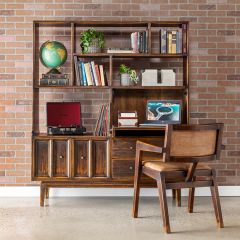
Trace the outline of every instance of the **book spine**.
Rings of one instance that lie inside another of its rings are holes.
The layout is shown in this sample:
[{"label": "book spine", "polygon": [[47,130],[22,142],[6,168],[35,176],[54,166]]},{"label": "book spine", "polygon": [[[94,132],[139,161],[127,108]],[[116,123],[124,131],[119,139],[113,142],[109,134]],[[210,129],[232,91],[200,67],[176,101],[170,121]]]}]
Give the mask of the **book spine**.
[{"label": "book spine", "polygon": [[131,47],[133,50],[134,51],[135,50],[134,41],[134,33],[131,33]]},{"label": "book spine", "polygon": [[94,135],[98,136],[96,135],[98,135],[98,130],[100,118],[102,110],[102,105],[99,110],[98,118],[95,126]]},{"label": "book spine", "polygon": [[82,67],[81,68],[82,64],[81,65],[82,61],[80,61],[78,62],[79,74],[79,85],[82,86],[83,86],[83,80]]},{"label": "book spine", "polygon": [[143,52],[146,53],[146,48],[147,50],[146,43],[146,31],[144,31],[143,34]]},{"label": "book spine", "polygon": [[89,64],[91,79],[94,87],[95,85],[96,87],[96,82],[94,77],[93,70],[91,62],[89,62]]},{"label": "book spine", "polygon": [[167,53],[171,54],[172,52],[172,33],[173,32],[169,31],[167,33]]},{"label": "book spine", "polygon": [[99,81],[99,86],[103,86],[101,80],[100,74],[99,67],[98,65],[95,65],[95,70],[97,75],[98,83]]},{"label": "book spine", "polygon": [[167,44],[166,46],[167,42],[167,34],[166,29],[161,29],[160,32],[160,53],[165,54],[167,53]]},{"label": "book spine", "polygon": [[148,53],[149,52],[148,49],[148,42],[149,44],[148,39],[149,33],[147,29],[146,32],[146,36],[145,49],[146,51],[144,52]]},{"label": "book spine", "polygon": [[88,86],[87,82],[85,69],[84,64],[84,62],[81,62],[82,75],[83,79],[83,86]]},{"label": "book spine", "polygon": [[104,76],[103,65],[99,65],[99,67],[101,79],[102,86],[105,86],[106,85],[105,82]]},{"label": "book spine", "polygon": [[187,54],[187,25],[185,24],[183,24],[182,29],[182,52],[183,54]]},{"label": "book spine", "polygon": [[177,29],[176,34],[176,53],[180,53],[179,46],[179,32]]},{"label": "book spine", "polygon": [[178,32],[179,32],[179,53],[182,53],[182,29],[180,28]]},{"label": "book spine", "polygon": [[140,53],[140,32],[137,32],[137,37],[138,41],[137,39],[137,45],[138,53]]},{"label": "book spine", "polygon": [[177,47],[176,46],[177,39],[176,35],[177,31],[173,30],[175,31],[172,31],[172,43],[171,52],[172,54],[176,54],[177,51],[176,50]]},{"label": "book spine", "polygon": [[138,50],[138,32],[135,32],[134,35],[134,44],[135,48],[133,49],[135,49],[135,53],[136,53],[140,52]]},{"label": "book spine", "polygon": [[84,65],[85,69],[87,82],[88,86],[93,86],[93,83],[91,73],[90,64],[89,63],[85,63]]},{"label": "book spine", "polygon": [[142,53],[143,53],[143,32],[138,33],[140,34],[140,41],[139,46],[140,44],[139,49],[140,49],[139,52]]},{"label": "book spine", "polygon": [[97,86],[101,85],[99,83],[99,79],[98,81],[96,70],[94,61],[91,61],[90,63],[91,65],[92,75],[94,79],[95,85]]},{"label": "book spine", "polygon": [[74,60],[75,70],[75,85],[78,86],[79,86],[80,82],[79,75],[79,69],[78,60],[77,56],[74,56]]}]

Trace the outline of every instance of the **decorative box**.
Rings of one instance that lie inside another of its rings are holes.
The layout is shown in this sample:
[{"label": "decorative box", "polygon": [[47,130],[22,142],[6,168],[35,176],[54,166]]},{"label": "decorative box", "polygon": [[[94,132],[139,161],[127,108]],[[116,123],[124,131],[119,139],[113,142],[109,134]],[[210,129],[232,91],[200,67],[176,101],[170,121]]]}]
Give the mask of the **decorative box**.
[{"label": "decorative box", "polygon": [[132,112],[134,111],[130,112],[118,112],[118,126],[121,127],[131,127],[138,126],[138,120],[137,113],[136,111]]}]

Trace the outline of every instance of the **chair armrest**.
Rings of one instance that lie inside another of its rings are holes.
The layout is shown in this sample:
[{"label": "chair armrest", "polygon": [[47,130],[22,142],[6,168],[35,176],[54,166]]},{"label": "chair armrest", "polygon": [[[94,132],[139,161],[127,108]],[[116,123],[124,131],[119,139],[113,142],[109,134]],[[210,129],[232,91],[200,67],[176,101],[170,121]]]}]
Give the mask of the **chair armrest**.
[{"label": "chair armrest", "polygon": [[164,148],[150,144],[139,141],[137,141],[136,146],[136,150],[139,151],[151,152],[162,153],[164,152]]}]

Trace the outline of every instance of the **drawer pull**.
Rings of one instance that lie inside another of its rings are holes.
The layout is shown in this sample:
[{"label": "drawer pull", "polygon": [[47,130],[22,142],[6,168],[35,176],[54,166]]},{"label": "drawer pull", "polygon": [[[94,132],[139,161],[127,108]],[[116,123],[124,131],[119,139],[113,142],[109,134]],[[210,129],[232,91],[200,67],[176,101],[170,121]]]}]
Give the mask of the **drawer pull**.
[{"label": "drawer pull", "polygon": [[131,145],[130,150],[133,150],[133,147]]},{"label": "drawer pull", "polygon": [[131,166],[130,165],[129,170],[133,170],[133,166]]},{"label": "drawer pull", "polygon": [[80,159],[83,160],[84,158],[84,156],[81,156]]},{"label": "drawer pull", "polygon": [[65,158],[61,155],[58,157],[61,159]]}]

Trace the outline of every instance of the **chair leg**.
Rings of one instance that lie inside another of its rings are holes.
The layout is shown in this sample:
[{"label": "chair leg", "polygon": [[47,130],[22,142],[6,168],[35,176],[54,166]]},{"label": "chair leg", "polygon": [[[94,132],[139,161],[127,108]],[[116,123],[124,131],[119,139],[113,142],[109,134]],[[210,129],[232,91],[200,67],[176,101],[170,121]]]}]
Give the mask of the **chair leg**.
[{"label": "chair leg", "polygon": [[45,198],[48,199],[49,199],[49,188],[46,188],[45,191]]},{"label": "chair leg", "polygon": [[176,189],[176,203],[179,208],[181,205],[181,189]]},{"label": "chair leg", "polygon": [[159,194],[160,205],[162,213],[163,225],[164,230],[166,233],[170,233],[171,232],[170,227],[169,217],[168,210],[166,194],[166,192],[165,177],[160,173],[159,181],[158,179],[157,182]]},{"label": "chair leg", "polygon": [[134,193],[133,206],[133,210],[132,214],[133,218],[137,218],[138,216],[139,197],[140,193],[140,183],[142,171],[141,167],[140,166],[137,172],[135,169],[134,184]]},{"label": "chair leg", "polygon": [[195,188],[191,188],[189,189],[188,204],[188,211],[189,213],[193,213],[194,199],[195,192]]},{"label": "chair leg", "polygon": [[174,201],[176,198],[176,189],[172,189],[172,197]]},{"label": "chair leg", "polygon": [[219,195],[218,188],[215,175],[215,172],[213,172],[213,186],[209,187],[211,188],[212,199],[214,207],[215,214],[216,216],[216,220],[219,228],[224,228],[224,224],[223,221],[221,208]]},{"label": "chair leg", "polygon": [[45,192],[45,185],[42,183],[41,182],[40,189],[40,206],[43,207],[44,206]]}]

